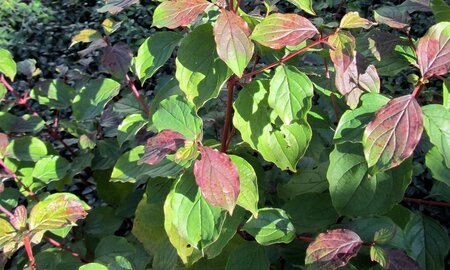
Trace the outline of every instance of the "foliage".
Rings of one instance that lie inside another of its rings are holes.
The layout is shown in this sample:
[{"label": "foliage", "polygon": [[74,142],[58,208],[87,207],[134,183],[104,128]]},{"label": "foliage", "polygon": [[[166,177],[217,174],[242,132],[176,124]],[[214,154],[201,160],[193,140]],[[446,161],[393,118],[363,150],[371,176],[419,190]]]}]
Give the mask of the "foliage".
[{"label": "foliage", "polygon": [[[51,5],[45,6],[34,0],[28,4],[7,0],[0,10],[0,15],[23,11],[0,25],[9,31],[0,40],[0,57],[0,161],[2,181],[0,185],[0,244],[2,260],[9,269],[174,269],[178,268],[209,269],[445,269],[450,242],[445,209],[450,207],[450,92],[450,24],[445,1],[393,1],[389,4],[369,4],[365,1],[305,0],[272,1],[177,0],[155,1],[112,0],[81,4],[76,0],[63,1],[61,17]],[[69,25],[58,42],[23,47],[22,33],[27,32],[33,42],[52,37],[52,28]],[[44,30],[32,23],[43,21],[52,26]]]}]

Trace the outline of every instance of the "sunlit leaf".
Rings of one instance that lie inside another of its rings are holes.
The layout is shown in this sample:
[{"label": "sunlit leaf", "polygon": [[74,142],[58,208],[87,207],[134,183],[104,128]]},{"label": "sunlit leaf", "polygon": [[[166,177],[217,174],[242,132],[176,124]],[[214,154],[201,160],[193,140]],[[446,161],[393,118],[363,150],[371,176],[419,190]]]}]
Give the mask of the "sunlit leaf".
[{"label": "sunlit leaf", "polygon": [[261,44],[261,45],[275,49],[280,49],[287,46],[295,46],[319,33],[318,31],[312,23],[307,19],[296,14],[290,14],[274,13],[264,18],[255,28],[250,38]]},{"label": "sunlit leaf", "polygon": [[124,9],[125,9],[134,4],[139,3],[139,0],[106,0],[106,5],[96,10],[101,13],[103,13],[108,12],[112,14],[116,14],[120,12]]},{"label": "sunlit leaf", "polygon": [[217,52],[219,56],[237,76],[241,76],[253,56],[254,46],[249,38],[250,34],[250,29],[245,21],[241,17],[236,14],[226,10],[223,10],[217,19],[214,29],[215,40],[217,47]]},{"label": "sunlit leaf", "polygon": [[113,33],[119,29],[122,23],[122,21],[117,22],[111,19],[111,18],[107,18],[102,22],[102,26],[105,32],[105,33],[109,35]]},{"label": "sunlit leaf", "polygon": [[16,64],[13,59],[12,55],[8,50],[1,48],[0,49],[0,73],[2,73],[12,81],[14,80],[17,71],[16,68]]},{"label": "sunlit leaf", "polygon": [[256,174],[252,166],[244,159],[238,156],[230,155],[230,158],[236,166],[239,175],[240,189],[239,195],[236,203],[252,213],[256,217],[258,214],[258,204],[259,198],[257,178]]},{"label": "sunlit leaf", "polygon": [[194,171],[196,182],[202,192],[203,197],[211,204],[227,210],[231,215],[233,211],[239,194],[240,188],[239,175],[236,166],[227,155],[211,148],[207,147],[200,147],[201,159],[196,161],[194,167]]},{"label": "sunlit leaf", "polygon": [[372,22],[367,19],[363,18],[361,18],[358,12],[350,12],[346,14],[345,14],[340,23],[340,28],[349,29],[356,28],[360,28],[369,29],[373,24]]},{"label": "sunlit leaf", "polygon": [[370,248],[370,257],[373,262],[377,262],[383,269],[387,269],[388,263],[388,258],[386,253],[383,248],[380,247],[376,245],[375,245]]},{"label": "sunlit leaf", "polygon": [[83,29],[85,30],[81,30],[79,33],[72,37],[72,39],[70,47],[74,46],[76,44],[81,42],[83,43],[87,43],[95,41],[101,39],[102,37],[101,33],[96,30],[92,29]]},{"label": "sunlit leaf", "polygon": [[316,14],[313,8],[313,1],[311,0],[287,0],[290,2],[295,5],[300,9],[303,10],[308,13],[312,15],[316,15]]},{"label": "sunlit leaf", "polygon": [[6,149],[5,156],[10,157],[17,159],[21,161],[37,161],[47,155],[48,151],[46,144],[43,141],[36,137],[27,137],[23,137],[17,138],[13,140],[9,144]]},{"label": "sunlit leaf", "polygon": [[447,176],[450,175],[450,166],[448,166],[443,155],[440,152],[437,147],[434,147],[430,149],[426,155],[425,159],[425,163],[427,167],[430,171],[433,178],[444,183],[449,187],[450,187],[450,178]]},{"label": "sunlit leaf", "polygon": [[159,28],[166,27],[172,29],[176,28],[180,26],[186,26],[194,20],[202,13],[207,9],[213,5],[205,0],[170,0],[162,3],[155,9],[153,16],[153,25]]},{"label": "sunlit leaf", "polygon": [[145,163],[150,165],[154,165],[158,163],[164,159],[168,154],[172,154],[176,153],[178,149],[183,145],[185,141],[185,137],[177,132],[169,130],[165,130],[152,137],[147,140],[144,155],[140,158],[140,163]]},{"label": "sunlit leaf", "polygon": [[419,41],[416,49],[418,58],[418,62],[423,78],[429,78],[433,76],[446,74],[450,68],[450,22],[441,22],[431,27],[424,36]]},{"label": "sunlit leaf", "polygon": [[344,31],[340,31],[332,35],[328,38],[328,42],[335,48],[330,50],[330,56],[335,66],[335,68],[341,72],[345,72],[350,65],[353,61],[355,54],[356,42],[354,37],[348,32]]},{"label": "sunlit leaf", "polygon": [[352,257],[356,256],[363,242],[357,234],[349,230],[341,229],[337,229],[320,234],[308,247],[306,253],[305,263],[310,269],[333,270],[346,265]]},{"label": "sunlit leaf", "polygon": [[381,109],[376,113],[375,117],[368,125],[365,130],[363,138],[364,151],[369,168],[376,165],[378,169],[385,170],[399,165],[404,160],[411,156],[421,137],[423,129],[422,113],[420,106],[412,95],[406,95],[391,100]]},{"label": "sunlit leaf", "polygon": [[430,140],[437,148],[444,158],[448,167],[450,167],[450,111],[442,105],[433,104],[422,107],[423,119],[423,124],[428,136]]},{"label": "sunlit leaf", "polygon": [[24,205],[20,205],[14,210],[13,217],[10,221],[12,225],[19,230],[22,230],[26,228],[27,224],[27,210]]},{"label": "sunlit leaf", "polygon": [[16,232],[12,225],[9,222],[2,218],[0,218],[0,248],[1,250],[4,246],[6,244],[10,243],[14,239]]}]

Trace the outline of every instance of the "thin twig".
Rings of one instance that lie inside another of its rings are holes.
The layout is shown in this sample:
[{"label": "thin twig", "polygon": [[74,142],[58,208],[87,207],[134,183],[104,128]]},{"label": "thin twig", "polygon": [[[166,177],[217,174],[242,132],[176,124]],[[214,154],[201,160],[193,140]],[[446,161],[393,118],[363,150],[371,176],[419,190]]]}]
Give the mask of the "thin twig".
[{"label": "thin twig", "polygon": [[230,132],[232,119],[233,107],[233,95],[234,89],[236,82],[236,78],[233,74],[233,76],[231,76],[227,83],[227,107],[226,111],[225,122],[223,127],[223,131],[221,141],[221,152],[226,152],[228,143],[228,139]]},{"label": "thin twig", "polygon": [[37,195],[27,186],[26,186],[14,172],[0,159],[0,166],[2,166],[6,173],[12,176],[17,183],[28,192],[29,196],[33,198],[35,201],[39,201],[39,199]]},{"label": "thin twig", "polygon": [[404,197],[403,200],[405,202],[415,203],[419,204],[437,206],[446,207],[450,208],[450,203],[444,202],[439,202],[428,200],[412,198]]},{"label": "thin twig", "polygon": [[129,86],[133,92],[138,101],[145,113],[147,117],[150,117],[150,113],[149,108],[140,94],[137,89],[134,83],[133,83],[127,73],[126,77],[125,77]]},{"label": "thin twig", "polygon": [[314,238],[305,236],[298,235],[297,234],[296,239],[299,240],[307,242],[313,242],[314,240]]},{"label": "thin twig", "polygon": [[44,236],[44,240],[56,247],[66,251],[70,253],[72,256],[77,257],[83,262],[88,263],[93,262],[71,249],[60,243],[52,238],[48,237],[49,236]]}]

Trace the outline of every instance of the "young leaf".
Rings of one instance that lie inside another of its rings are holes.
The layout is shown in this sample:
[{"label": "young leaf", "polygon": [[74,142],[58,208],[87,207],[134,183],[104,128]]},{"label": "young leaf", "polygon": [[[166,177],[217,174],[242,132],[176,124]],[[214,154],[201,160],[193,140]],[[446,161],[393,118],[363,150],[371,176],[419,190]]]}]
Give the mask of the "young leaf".
[{"label": "young leaf", "polygon": [[419,40],[416,51],[418,58],[418,62],[422,75],[422,77],[427,78],[434,76],[446,74],[450,68],[450,22],[441,22],[431,27],[426,34],[426,35]]},{"label": "young leaf", "polygon": [[383,244],[387,243],[393,239],[394,239],[395,236],[397,231],[395,226],[393,226],[389,228],[383,228],[375,232],[373,240],[375,242],[378,244]]},{"label": "young leaf", "polygon": [[330,56],[335,66],[336,70],[344,73],[353,61],[355,54],[356,42],[354,37],[348,32],[344,31],[340,31],[332,35],[328,38],[328,42],[336,48],[333,50],[330,49]]},{"label": "young leaf", "polygon": [[238,15],[227,10],[223,10],[217,19],[214,29],[214,33],[217,50],[218,55],[238,77],[241,77],[245,69],[252,58],[254,49],[254,45],[249,38],[250,34],[250,29],[246,22]]},{"label": "young leaf", "polygon": [[202,121],[195,111],[194,106],[190,102],[186,102],[182,97],[172,96],[170,98],[163,100],[159,105],[159,109],[152,115],[153,123],[158,131],[169,130],[175,131],[183,135],[188,140],[197,140],[201,138],[202,128]]},{"label": "young leaf", "polygon": [[205,0],[169,0],[160,4],[155,10],[153,16],[153,25],[159,28],[166,27],[172,29],[176,28],[180,26],[186,26],[194,20],[202,13],[207,9],[213,5]]},{"label": "young leaf", "polygon": [[444,158],[448,167],[450,167],[450,111],[441,105],[432,105],[422,106],[423,120],[424,127],[430,140],[437,148]]},{"label": "young leaf", "polygon": [[360,28],[369,29],[373,24],[372,22],[367,19],[363,18],[361,18],[358,12],[350,12],[346,14],[345,14],[340,23],[340,28],[347,29]]},{"label": "young leaf", "polygon": [[137,56],[134,63],[137,75],[142,84],[149,78],[153,76],[156,72],[170,57],[172,53],[175,48],[179,43],[182,37],[181,35],[175,32],[159,32],[146,39],[139,48]]},{"label": "young leaf", "polygon": [[300,9],[305,11],[306,12],[312,15],[316,15],[315,10],[314,12],[313,5],[312,7],[313,1],[311,0],[287,0],[290,2],[295,5]]},{"label": "young leaf", "polygon": [[179,133],[169,130],[163,130],[155,136],[148,139],[145,147],[145,151],[139,162],[141,163],[145,163],[150,165],[154,165],[162,161],[167,155],[176,153],[179,148],[183,145],[185,141],[185,137]]},{"label": "young leaf", "polygon": [[119,79],[123,79],[129,70],[133,54],[131,50],[126,43],[119,43],[112,46],[107,46],[104,50],[102,58],[102,63],[106,68],[110,74]]},{"label": "young leaf", "polygon": [[277,68],[273,77],[270,83],[270,90],[268,100],[269,105],[280,117],[285,124],[288,125],[294,120],[298,120],[305,119],[307,113],[311,108],[313,92],[313,86],[311,81],[304,73],[299,71],[296,67],[292,66],[281,65]]},{"label": "young leaf", "polygon": [[236,203],[252,213],[256,218],[258,215],[258,204],[259,198],[257,178],[256,174],[252,166],[244,159],[238,156],[230,155],[230,158],[236,166],[239,175],[240,189],[239,195]]},{"label": "young leaf", "polygon": [[105,5],[97,10],[100,13],[104,13],[108,12],[114,15],[120,12],[124,9],[125,9],[134,4],[139,3],[139,0],[107,0]]},{"label": "young leaf", "polygon": [[179,87],[186,95],[187,99],[195,104],[198,109],[208,100],[217,96],[224,83],[231,75],[231,71],[223,61],[217,56],[216,45],[213,34],[213,28],[211,24],[205,24],[198,27],[182,40],[176,60],[176,77],[179,82]]},{"label": "young leaf", "polygon": [[15,76],[17,71],[16,68],[16,64],[11,54],[8,50],[0,48],[0,73],[2,73],[12,81],[14,81]]},{"label": "young leaf", "polygon": [[268,16],[261,21],[261,23],[256,26],[250,38],[256,41],[262,45],[274,49],[280,49],[287,46],[296,46],[308,39],[319,33],[315,26],[307,19],[297,14],[289,14],[275,13]]},{"label": "young leaf", "polygon": [[357,234],[349,230],[343,229],[338,229],[330,231],[326,233],[322,233],[307,247],[305,262],[306,265],[315,269],[328,270],[333,270],[346,265],[352,257],[356,256],[363,242]]},{"label": "young leaf", "polygon": [[86,206],[84,206],[82,202],[72,194],[58,193],[49,196],[44,200],[37,203],[32,209],[29,218],[29,229],[35,232],[61,228],[69,225],[70,226],[74,225],[77,220],[85,218],[87,214],[85,210],[90,209]]},{"label": "young leaf", "polygon": [[13,217],[10,221],[12,225],[19,230],[22,230],[26,228],[27,224],[27,210],[24,205],[19,205],[14,211]]},{"label": "young leaf", "polygon": [[239,175],[236,166],[227,155],[216,150],[206,147],[200,147],[201,159],[196,161],[194,165],[194,171],[196,182],[200,189],[204,198],[211,204],[227,210],[232,216],[240,190]]},{"label": "young leaf", "polygon": [[393,99],[386,105],[376,113],[375,117],[365,129],[363,140],[364,150],[365,156],[369,167],[376,165],[378,169],[385,170],[399,165],[404,160],[411,156],[421,137],[423,129],[423,124],[421,108],[414,97],[411,94]]},{"label": "young leaf", "polygon": [[370,249],[370,256],[371,260],[378,263],[384,269],[390,269],[386,266],[388,266],[388,258],[386,252],[380,247],[376,245],[372,245]]},{"label": "young leaf", "polygon": [[420,270],[422,269],[416,261],[415,261],[410,257],[403,251],[398,249],[388,249],[387,251],[386,249],[387,261],[387,267],[384,269],[391,270],[402,270],[406,269],[411,270]]},{"label": "young leaf", "polygon": [[259,210],[257,218],[251,217],[246,223],[242,229],[252,235],[259,244],[264,245],[269,245],[277,243],[290,243],[295,237],[295,229],[293,225],[285,211],[281,209],[273,208],[264,208]]},{"label": "young leaf", "polygon": [[374,11],[374,17],[377,23],[381,24],[385,24],[393,28],[399,29],[406,30],[410,28],[410,26],[409,26],[411,18],[406,10],[404,10],[394,7],[389,6],[385,6],[378,9]]}]

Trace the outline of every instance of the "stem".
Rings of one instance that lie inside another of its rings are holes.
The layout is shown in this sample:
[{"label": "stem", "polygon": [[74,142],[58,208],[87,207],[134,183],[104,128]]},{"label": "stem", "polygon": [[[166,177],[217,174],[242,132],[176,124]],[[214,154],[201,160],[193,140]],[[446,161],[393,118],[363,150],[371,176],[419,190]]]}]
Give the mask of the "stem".
[{"label": "stem", "polygon": [[298,235],[297,234],[296,239],[299,240],[307,242],[312,242],[315,240],[311,237],[304,236]]},{"label": "stem", "polygon": [[259,69],[243,75],[240,79],[247,78],[251,77],[261,72],[281,64],[285,62],[299,54],[319,44],[323,43],[327,44],[326,40],[327,40],[329,36],[330,36],[335,33],[334,32],[332,33],[327,35],[317,40],[302,48],[297,51],[287,55],[283,57],[279,60],[266,66]]},{"label": "stem", "polygon": [[409,31],[406,32],[406,33],[409,41],[414,50],[415,51],[416,51],[416,47],[412,38]]},{"label": "stem", "polygon": [[90,263],[91,261],[78,253],[67,247],[55,240],[47,236],[44,236],[45,241],[46,241],[56,247],[64,250],[70,253],[72,256],[77,257],[83,262],[86,263]]},{"label": "stem", "polygon": [[133,83],[128,75],[125,76],[127,77],[125,77],[129,86],[133,92],[142,108],[144,111],[147,117],[150,117],[150,112],[148,107],[144,101],[142,97],[138,91],[134,83]]},{"label": "stem", "polygon": [[339,122],[341,117],[341,115],[339,111],[339,108],[338,108],[336,96],[332,93],[330,95],[330,99],[332,104],[333,110],[334,110],[337,122]]},{"label": "stem", "polygon": [[345,2],[345,0],[341,0],[334,15],[333,19],[336,20]]},{"label": "stem", "polygon": [[[12,93],[18,98],[19,102],[17,102],[21,105],[24,105],[31,115],[35,116],[40,117],[37,112],[33,110],[33,108],[27,103],[28,97],[27,93],[23,98],[22,98],[18,92],[7,82],[2,73],[0,76],[0,83],[1,83]],[[63,141],[61,136],[58,133],[56,129],[55,131],[52,127],[45,123],[44,125],[47,129],[52,137],[57,140],[69,151],[72,156],[76,155],[74,151]]]},{"label": "stem", "polygon": [[0,206],[0,212],[4,213],[10,220],[14,218],[14,215],[9,211],[1,205]]},{"label": "stem", "polygon": [[240,2],[242,1],[238,0],[237,0],[235,9],[235,13],[237,13],[240,6]]},{"label": "stem", "polygon": [[18,177],[11,169],[7,167],[5,163],[0,158],[0,166],[2,166],[7,174],[11,175],[17,183],[27,191],[30,197],[32,197],[35,201],[39,201],[39,199],[35,193],[18,178]]},{"label": "stem", "polygon": [[420,79],[417,84],[412,94],[413,97],[416,98],[417,98],[417,97],[423,89],[425,85],[426,84],[424,84],[422,79]]},{"label": "stem", "polygon": [[429,200],[419,199],[405,197],[404,199],[403,197],[403,201],[406,202],[421,204],[427,205],[438,206],[446,207],[450,208],[450,203],[444,202],[438,202]]},{"label": "stem", "polygon": [[36,265],[32,250],[30,240],[30,236],[28,235],[24,238],[23,242],[26,252],[28,256],[31,268],[31,269],[35,270],[36,269]]},{"label": "stem", "polygon": [[228,143],[228,138],[230,133],[232,117],[233,109],[232,104],[233,106],[233,95],[234,89],[236,82],[236,78],[234,75],[228,80],[227,85],[227,106],[226,113],[221,142],[221,152],[226,152],[226,151],[228,147],[227,141]]}]

